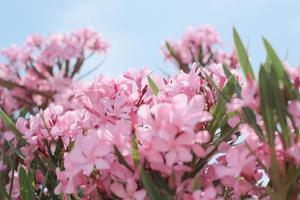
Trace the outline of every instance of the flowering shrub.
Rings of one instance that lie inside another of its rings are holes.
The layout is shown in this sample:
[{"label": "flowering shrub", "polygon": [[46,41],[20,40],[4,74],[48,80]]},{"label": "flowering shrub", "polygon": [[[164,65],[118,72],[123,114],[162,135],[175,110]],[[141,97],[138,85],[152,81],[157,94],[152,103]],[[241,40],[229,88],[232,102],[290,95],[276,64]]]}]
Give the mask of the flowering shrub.
[{"label": "flowering shrub", "polygon": [[20,109],[26,109],[34,114],[36,107],[45,109],[51,101],[60,104],[64,104],[64,109],[69,109],[65,101],[68,100],[73,101],[72,86],[77,83],[74,80],[75,75],[79,73],[86,59],[95,54],[101,54],[106,52],[108,45],[95,31],[88,29],[82,29],[74,32],[70,34],[52,35],[46,38],[39,35],[33,35],[29,36],[24,44],[19,46],[13,45],[5,49],[0,52],[0,58],[3,62],[0,65],[0,85],[1,99],[0,104],[3,109],[10,114],[15,112]]},{"label": "flowering shrub", "polygon": [[183,38],[177,41],[166,41],[164,46],[162,48],[162,52],[166,59],[175,62],[177,67],[185,72],[189,71],[191,64],[196,63],[200,66],[205,66],[216,63],[221,63],[226,65],[232,68],[238,68],[238,62],[235,51],[229,52],[231,53],[226,53],[220,48],[223,44],[218,34],[214,30],[211,26],[204,26],[195,30],[193,27],[189,28],[184,35]]},{"label": "flowering shrub", "polygon": [[[59,47],[51,48],[51,56],[40,58],[32,56],[30,63],[37,63],[29,67],[23,66],[23,73],[15,79],[4,79],[11,76],[3,76],[4,82],[14,87],[2,86],[11,102],[14,106],[6,106],[5,101],[2,106],[10,117],[0,109],[0,115],[4,123],[1,139],[0,184],[0,196],[4,199],[131,199],[169,200],[173,199],[194,200],[233,199],[299,199],[300,155],[299,131],[300,117],[299,72],[282,63],[268,42],[264,40],[268,58],[261,66],[258,77],[254,74],[245,49],[237,32],[233,32],[237,55],[222,53],[213,46],[221,42],[216,33],[208,26],[197,30],[190,30],[180,42],[167,42],[163,50],[166,58],[176,62],[181,71],[168,78],[153,75],[147,68],[136,71],[130,69],[115,79],[101,74],[90,84],[71,90],[74,75],[78,72],[77,63],[86,58],[83,54],[86,50],[94,52],[103,52],[107,46],[95,33],[87,30],[72,34],[67,41],[74,39],[79,47],[69,47],[64,39],[57,40]],[[24,65],[24,52],[19,54],[14,52],[15,56],[8,56],[10,63],[3,65],[4,69],[11,70]],[[25,105],[20,101],[20,96],[35,105],[26,111],[33,114],[22,115],[18,109]],[[35,45],[44,54],[51,40],[42,45]],[[63,88],[70,91],[71,99],[62,88],[57,79],[68,82]],[[31,77],[40,84],[29,84],[26,80]],[[73,68],[67,67],[70,59],[75,59]],[[41,42],[36,38],[29,40],[28,44]],[[239,72],[239,65],[245,74],[244,81]],[[40,73],[47,76],[46,80],[39,76]],[[42,95],[50,93],[52,98]],[[57,67],[52,73],[48,70]],[[62,58],[64,64],[58,64]]]}]

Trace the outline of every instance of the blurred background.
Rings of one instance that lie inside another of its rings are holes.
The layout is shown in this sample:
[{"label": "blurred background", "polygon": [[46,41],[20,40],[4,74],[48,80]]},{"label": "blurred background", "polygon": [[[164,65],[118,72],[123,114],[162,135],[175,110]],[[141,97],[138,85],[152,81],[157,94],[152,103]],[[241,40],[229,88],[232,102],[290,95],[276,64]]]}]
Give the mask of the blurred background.
[{"label": "blurred background", "polygon": [[[0,2],[0,48],[7,47],[14,43],[19,44],[23,42],[29,34],[36,33],[46,36],[51,33],[69,32],[73,30],[88,27],[95,29],[109,42],[111,46],[103,64],[95,73],[105,73],[111,75],[117,75],[129,68],[149,67],[159,74],[160,68],[168,72],[175,70],[170,64],[165,62],[160,52],[160,47],[165,39],[179,39],[190,25],[196,27],[203,25],[211,24],[221,36],[227,49],[232,49],[232,26],[236,27],[249,51],[252,62],[257,68],[260,62],[266,58],[261,41],[262,36],[267,37],[282,58],[287,58],[290,64],[296,66],[300,63],[300,0],[253,0],[249,1],[237,0],[154,0],[150,1],[130,0],[66,0],[62,1],[48,0],[28,0],[24,1],[16,0],[10,0]],[[101,57],[89,63],[92,67],[101,61]]]}]

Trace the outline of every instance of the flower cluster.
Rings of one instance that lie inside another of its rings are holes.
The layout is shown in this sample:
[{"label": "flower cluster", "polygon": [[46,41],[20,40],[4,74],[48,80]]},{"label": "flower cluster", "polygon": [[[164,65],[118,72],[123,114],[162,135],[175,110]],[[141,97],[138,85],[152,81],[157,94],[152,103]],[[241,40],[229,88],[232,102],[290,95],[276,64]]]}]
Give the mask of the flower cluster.
[{"label": "flower cluster", "polygon": [[[206,128],[208,123],[212,118],[210,110],[217,98],[209,88],[207,81],[199,76],[202,72],[194,68],[189,74],[182,72],[175,76],[168,79],[155,78],[155,82],[160,83],[159,92],[156,97],[145,80],[150,73],[149,69],[143,69],[139,71],[130,70],[118,78],[114,79],[101,75],[90,85],[77,91],[76,98],[80,105],[76,110],[64,111],[63,106],[51,104],[48,108],[27,120],[19,118],[17,122],[17,127],[22,133],[28,144],[20,149],[26,157],[23,164],[28,167],[33,163],[37,163],[35,155],[39,154],[46,164],[53,158],[57,148],[61,149],[60,157],[63,161],[57,160],[53,168],[58,180],[58,184],[55,189],[54,194],[74,195],[79,188],[83,191],[82,195],[86,198],[92,198],[103,193],[110,198],[116,197],[128,199],[144,199],[147,192],[143,189],[139,172],[141,167],[166,176],[166,181],[172,181],[170,176],[176,176],[172,186],[173,190],[181,184],[180,179],[192,169],[191,162],[195,157],[204,158],[208,151],[201,145],[208,144],[212,139]],[[212,98],[205,98],[210,94]]]},{"label": "flower cluster", "polygon": [[30,112],[35,107],[46,108],[50,102],[64,103],[67,99],[72,101],[73,95],[71,89],[74,83],[74,76],[79,73],[85,61],[92,55],[105,53],[108,47],[108,43],[103,40],[96,31],[88,29],[82,29],[69,34],[65,34],[51,35],[45,38],[39,35],[32,35],[28,37],[25,43],[19,46],[13,45],[5,49],[1,50],[0,55],[0,83],[1,99],[0,103],[2,108],[10,114],[21,108],[26,107]]},{"label": "flower cluster", "polygon": [[[188,73],[183,70],[167,78],[153,75],[151,71],[145,68],[138,70],[129,70],[115,78],[99,75],[93,82],[71,91],[76,104],[70,107],[65,103],[54,101],[36,114],[18,117],[15,128],[3,113],[5,125],[11,129],[5,131],[2,145],[9,154],[4,156],[0,163],[1,186],[6,189],[2,194],[14,199],[23,199],[25,190],[27,197],[39,196],[40,199],[84,199],[171,200],[258,199],[269,200],[299,199],[300,190],[300,143],[299,139],[300,117],[300,97],[299,88],[300,73],[281,62],[269,43],[265,40],[268,59],[262,66],[256,78],[244,47],[237,33],[234,34],[241,67],[247,79],[242,79],[237,67],[237,63],[222,64],[217,60],[201,65],[197,62],[189,67]],[[216,43],[220,39],[209,29],[203,28],[197,36],[203,48]]]},{"label": "flower cluster", "polygon": [[175,62],[178,68],[184,70],[182,71],[188,72],[191,64],[196,63],[202,66],[205,66],[214,63],[222,63],[232,68],[237,68],[238,63],[235,51],[229,52],[231,53],[226,53],[220,48],[217,46],[222,46],[222,42],[219,36],[211,26],[205,26],[195,29],[191,27],[187,30],[182,39],[175,41],[167,41],[162,48],[162,52],[166,59]]}]

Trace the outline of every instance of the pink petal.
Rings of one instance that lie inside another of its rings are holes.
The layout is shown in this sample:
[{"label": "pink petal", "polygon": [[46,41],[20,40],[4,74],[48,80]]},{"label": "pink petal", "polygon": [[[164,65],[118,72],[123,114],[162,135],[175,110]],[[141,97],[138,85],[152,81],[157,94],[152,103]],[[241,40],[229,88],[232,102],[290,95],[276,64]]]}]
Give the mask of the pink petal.
[{"label": "pink petal", "polygon": [[67,188],[66,186],[65,193],[70,194],[74,193],[74,189],[75,191],[73,181],[68,181]]},{"label": "pink petal", "polygon": [[170,146],[167,141],[159,138],[156,138],[152,140],[152,146],[154,150],[161,152],[167,152],[170,148]]},{"label": "pink petal", "polygon": [[203,131],[201,131],[197,132],[196,137],[196,142],[200,144],[204,144],[208,142],[209,142],[209,141],[211,137],[209,132],[205,130]]},{"label": "pink petal", "polygon": [[178,155],[178,156],[180,160],[181,161],[188,162],[192,160],[192,158],[193,158],[191,153],[190,150],[186,149],[188,148],[182,147],[181,146],[176,148]]},{"label": "pink petal", "polygon": [[192,148],[194,153],[200,158],[201,158],[205,157],[206,153],[203,148],[199,145],[195,144]]},{"label": "pink petal", "polygon": [[93,164],[87,163],[85,164],[84,164],[82,168],[84,169],[82,170],[86,173],[84,174],[90,175],[93,170],[94,166]]},{"label": "pink petal", "polygon": [[184,133],[182,134],[178,137],[176,139],[176,144],[185,145],[191,145],[193,142],[195,138],[195,135],[193,134]]},{"label": "pink petal", "polygon": [[54,191],[55,194],[58,195],[62,192],[62,183],[59,183],[56,187]]},{"label": "pink petal", "polygon": [[133,194],[135,195],[133,195],[136,200],[144,200],[146,195],[146,191],[144,190],[141,190],[137,191]]},{"label": "pink petal", "polygon": [[192,111],[198,110],[201,111],[205,110],[205,100],[203,96],[199,95],[195,95],[189,102],[188,107],[189,105],[189,110]]},{"label": "pink petal", "polygon": [[104,169],[109,169],[110,167],[109,163],[107,161],[103,159],[97,159],[95,163],[97,169],[101,170]]},{"label": "pink petal", "polygon": [[179,94],[175,96],[172,98],[172,103],[177,104],[187,104],[188,100],[187,96],[184,94]]},{"label": "pink petal", "polygon": [[110,188],[113,193],[117,196],[121,198],[126,198],[127,196],[126,192],[122,184],[118,183],[117,184],[116,182],[112,184]]},{"label": "pink petal", "polygon": [[98,146],[95,153],[97,156],[101,156],[101,157],[106,155],[110,153],[111,151],[111,149],[109,145],[103,142],[98,142],[99,148]]},{"label": "pink petal", "polygon": [[168,166],[172,166],[176,161],[177,156],[175,151],[173,150],[171,151],[170,151],[166,154],[165,159],[166,157],[166,162]]}]

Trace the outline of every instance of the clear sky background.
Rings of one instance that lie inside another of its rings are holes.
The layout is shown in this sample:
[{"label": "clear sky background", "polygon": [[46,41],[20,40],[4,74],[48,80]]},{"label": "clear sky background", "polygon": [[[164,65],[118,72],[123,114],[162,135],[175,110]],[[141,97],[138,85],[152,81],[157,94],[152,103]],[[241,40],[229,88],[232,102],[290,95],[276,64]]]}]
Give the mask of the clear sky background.
[{"label": "clear sky background", "polygon": [[[74,0],[1,0],[0,5],[0,47],[8,46],[14,43],[21,43],[30,33],[38,33],[44,35],[59,32],[68,32],[72,30],[87,27],[93,28],[112,44],[104,63],[97,73],[116,75],[121,73],[130,67],[135,68],[147,66],[158,72],[157,65],[170,73],[173,69],[170,65],[165,63],[159,49],[165,38],[179,39],[188,26],[198,26],[212,24],[222,37],[227,49],[232,48],[232,27],[235,26],[241,35],[249,50],[252,62],[257,66],[264,59],[265,55],[261,41],[261,36],[265,36],[273,45],[283,59],[288,51],[288,59],[291,65],[300,65],[300,0],[190,0]],[[92,62],[89,69],[101,59]]]}]

